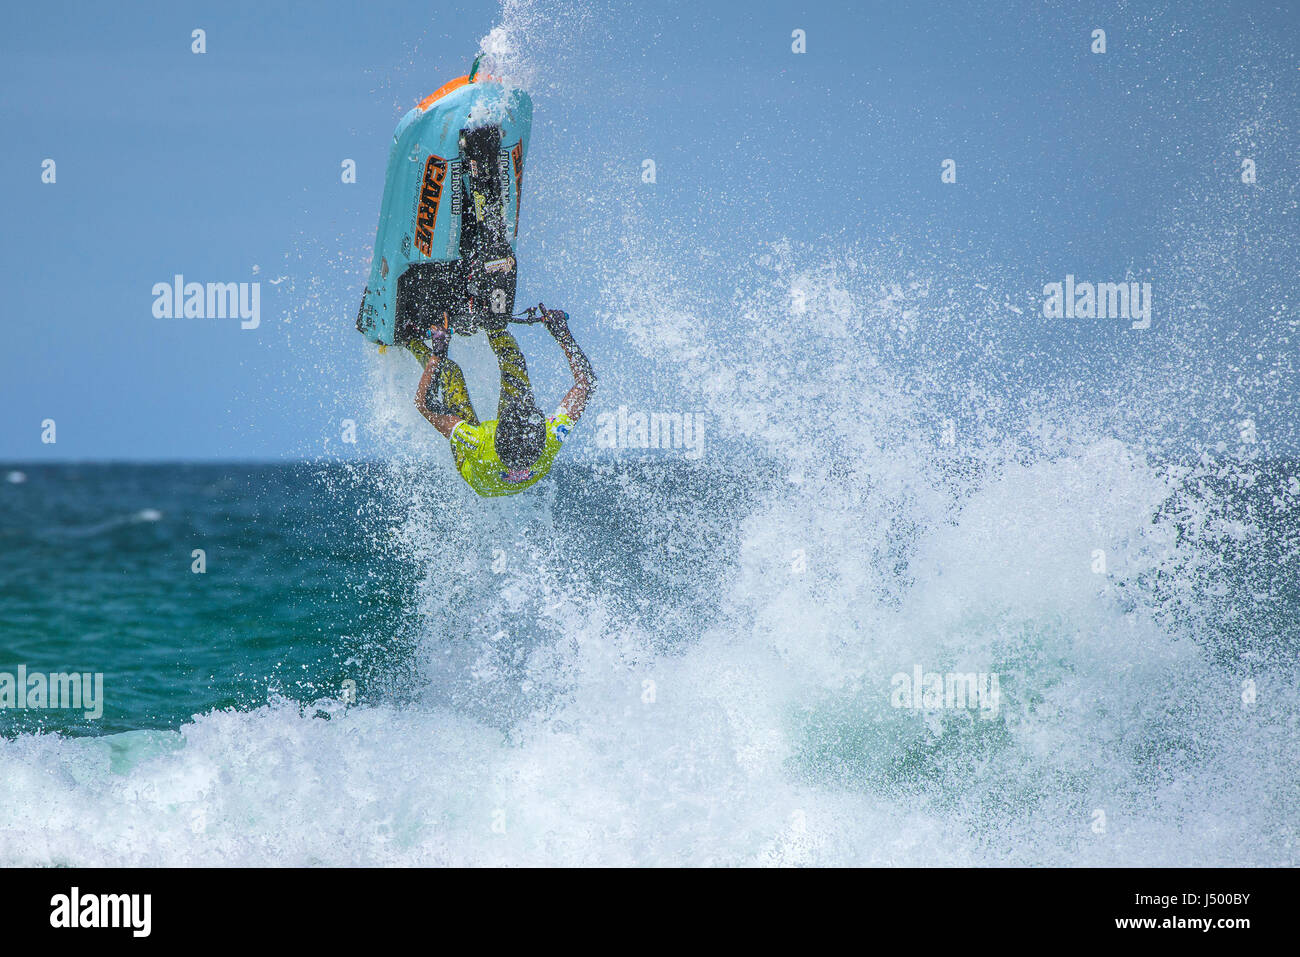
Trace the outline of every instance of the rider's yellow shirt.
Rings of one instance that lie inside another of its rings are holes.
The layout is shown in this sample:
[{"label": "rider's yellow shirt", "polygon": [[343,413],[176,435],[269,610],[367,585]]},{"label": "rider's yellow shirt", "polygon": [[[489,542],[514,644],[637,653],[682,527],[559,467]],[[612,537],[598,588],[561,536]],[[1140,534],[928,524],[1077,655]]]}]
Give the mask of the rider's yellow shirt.
[{"label": "rider's yellow shirt", "polygon": [[571,418],[563,412],[558,412],[547,420],[547,439],[542,454],[529,468],[509,470],[498,456],[494,444],[497,420],[486,421],[475,427],[463,420],[457,423],[450,437],[450,444],[457,469],[469,486],[481,496],[499,496],[515,494],[533,485],[549,472],[558,453],[574,424]]}]

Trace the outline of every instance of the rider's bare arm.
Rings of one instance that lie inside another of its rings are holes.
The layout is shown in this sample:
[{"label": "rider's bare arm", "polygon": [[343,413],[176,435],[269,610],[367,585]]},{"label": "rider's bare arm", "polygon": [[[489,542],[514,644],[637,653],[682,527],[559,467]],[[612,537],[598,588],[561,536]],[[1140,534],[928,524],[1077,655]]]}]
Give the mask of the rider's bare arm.
[{"label": "rider's bare arm", "polygon": [[427,362],[415,396],[415,404],[418,411],[425,418],[442,434],[449,439],[454,428],[463,419],[449,413],[435,411],[428,408],[426,401],[426,395],[437,374],[437,368],[441,360],[438,355],[434,354],[429,357]]},{"label": "rider's bare arm", "polygon": [[557,311],[550,311],[546,326],[562,349],[569,363],[575,382],[560,404],[559,411],[565,413],[575,423],[579,420],[590,397],[595,391],[597,379],[589,360],[574,339],[567,326],[567,314]]}]

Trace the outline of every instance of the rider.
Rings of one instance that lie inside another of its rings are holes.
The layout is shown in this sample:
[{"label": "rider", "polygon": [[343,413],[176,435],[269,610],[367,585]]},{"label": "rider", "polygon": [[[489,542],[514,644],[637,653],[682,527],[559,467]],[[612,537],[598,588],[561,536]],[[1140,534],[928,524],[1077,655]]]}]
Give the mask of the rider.
[{"label": "rider", "polygon": [[527,375],[525,361],[517,343],[504,325],[485,330],[500,368],[501,384],[497,419],[481,423],[472,406],[460,367],[446,356],[450,334],[444,312],[442,324],[431,329],[432,349],[417,341],[410,344],[411,351],[426,364],[415,398],[416,409],[441,433],[448,438],[457,469],[469,486],[481,496],[511,495],[530,487],[548,473],[567,435],[580,418],[597,382],[591,364],[568,330],[568,314],[539,305],[540,319],[565,353],[575,382],[549,420],[537,407]]}]

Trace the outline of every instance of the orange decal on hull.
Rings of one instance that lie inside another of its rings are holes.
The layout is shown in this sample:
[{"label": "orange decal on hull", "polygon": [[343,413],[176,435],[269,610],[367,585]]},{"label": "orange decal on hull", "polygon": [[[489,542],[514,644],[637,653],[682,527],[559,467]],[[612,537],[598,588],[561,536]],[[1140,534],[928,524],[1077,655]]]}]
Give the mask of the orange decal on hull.
[{"label": "orange decal on hull", "polygon": [[[470,82],[468,74],[450,81],[439,88],[433,93],[426,97],[418,103],[417,109],[424,111],[428,109],[439,99]],[[476,77],[474,82],[478,83],[487,80],[495,80],[493,76],[484,73]]]}]

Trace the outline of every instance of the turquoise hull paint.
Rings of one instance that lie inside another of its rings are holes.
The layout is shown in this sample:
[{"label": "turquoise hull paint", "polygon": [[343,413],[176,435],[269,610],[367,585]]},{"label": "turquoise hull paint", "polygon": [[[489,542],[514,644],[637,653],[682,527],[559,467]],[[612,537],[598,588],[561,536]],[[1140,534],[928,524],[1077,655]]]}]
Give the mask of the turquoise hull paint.
[{"label": "turquoise hull paint", "polygon": [[[486,79],[456,88],[425,109],[414,108],[398,123],[389,157],[372,264],[356,326],[369,341],[389,345],[394,343],[397,280],[412,263],[458,260],[464,190],[461,182],[468,174],[462,169],[458,139],[461,129],[497,125],[502,129],[503,177],[503,210],[512,251],[516,242],[520,201],[520,181],[527,153],[532,121],[532,100],[523,90],[509,90],[496,82]],[[417,242],[417,220],[425,171],[430,155],[446,161],[447,169],[432,235]],[[518,146],[518,163],[512,151]]]}]

